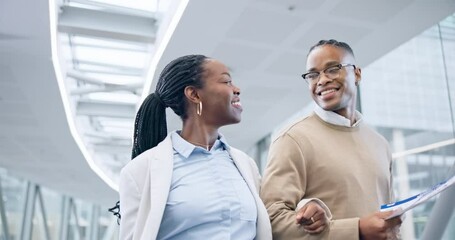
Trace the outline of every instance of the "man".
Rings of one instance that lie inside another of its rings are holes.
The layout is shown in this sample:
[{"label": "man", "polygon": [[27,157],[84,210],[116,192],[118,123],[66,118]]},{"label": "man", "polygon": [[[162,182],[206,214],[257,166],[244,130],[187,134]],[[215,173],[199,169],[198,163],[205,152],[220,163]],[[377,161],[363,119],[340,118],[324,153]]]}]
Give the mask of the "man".
[{"label": "man", "polygon": [[[357,90],[361,77],[361,69],[356,66],[353,52],[348,44],[334,40],[321,40],[308,52],[306,68],[308,72],[301,76],[308,82],[312,97],[317,105],[313,114],[295,123],[282,132],[272,143],[270,148],[268,164],[264,174],[261,196],[265,204],[271,220],[274,239],[283,239],[288,240],[301,239],[393,239],[402,219],[398,217],[385,220],[392,212],[378,212],[379,206],[392,201],[391,154],[387,141],[381,136],[362,122],[362,115],[355,110]],[[329,224],[321,224],[324,220],[322,214],[313,214],[316,210],[308,210],[315,207],[315,201],[327,211]],[[320,233],[309,231],[307,224],[318,225]],[[305,203],[314,203],[302,207]]]}]

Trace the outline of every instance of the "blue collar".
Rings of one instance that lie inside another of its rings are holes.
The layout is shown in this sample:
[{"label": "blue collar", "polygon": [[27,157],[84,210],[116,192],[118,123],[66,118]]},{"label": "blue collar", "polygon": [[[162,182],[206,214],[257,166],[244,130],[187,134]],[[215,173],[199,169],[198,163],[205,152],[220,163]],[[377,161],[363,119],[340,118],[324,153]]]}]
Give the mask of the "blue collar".
[{"label": "blue collar", "polygon": [[[188,158],[193,152],[194,151],[199,151],[207,153],[210,152],[202,147],[198,146],[196,146],[193,144],[188,142],[180,136],[179,131],[173,131],[169,134],[171,134],[171,139],[174,150],[179,154],[186,158]],[[221,149],[229,150],[230,148],[225,138],[222,134],[219,133],[218,137],[214,144],[210,150],[211,153],[211,151]]]}]

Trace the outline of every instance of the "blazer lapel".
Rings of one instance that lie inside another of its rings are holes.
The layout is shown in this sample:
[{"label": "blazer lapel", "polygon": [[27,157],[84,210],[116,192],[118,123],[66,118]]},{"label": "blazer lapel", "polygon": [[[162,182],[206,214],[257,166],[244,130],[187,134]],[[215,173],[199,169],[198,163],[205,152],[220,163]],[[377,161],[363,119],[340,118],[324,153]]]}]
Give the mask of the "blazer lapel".
[{"label": "blazer lapel", "polygon": [[144,231],[141,237],[141,240],[145,240],[156,239],[168,197],[172,179],[173,163],[173,149],[170,134],[153,150],[150,166],[150,175],[149,190],[150,188],[149,202],[151,205],[146,222],[148,229]]},{"label": "blazer lapel", "polygon": [[230,149],[230,154],[234,162],[242,176],[247,184],[249,188],[252,193],[256,193],[258,190],[251,176],[251,170],[248,161],[248,159],[244,159],[246,158],[237,153],[235,149]]},{"label": "blazer lapel", "polygon": [[[255,184],[256,180],[253,178],[255,177],[253,172],[255,171],[251,165],[250,166],[249,160],[245,155],[238,153],[236,149],[232,149],[229,151],[233,160],[248,186],[255,200],[258,214],[257,225],[257,231],[256,240],[272,240],[271,227],[269,217],[266,209],[258,193],[260,188],[260,186]],[[258,184],[259,184],[260,179],[258,179]]]}]

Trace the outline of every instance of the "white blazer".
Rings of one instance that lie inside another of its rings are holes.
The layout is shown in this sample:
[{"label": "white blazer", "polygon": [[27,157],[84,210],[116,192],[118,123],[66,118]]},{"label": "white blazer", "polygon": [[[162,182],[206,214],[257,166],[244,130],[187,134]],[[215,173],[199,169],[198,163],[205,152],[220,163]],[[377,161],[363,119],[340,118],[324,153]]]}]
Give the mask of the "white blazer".
[{"label": "white blazer", "polygon": [[[144,152],[128,163],[121,171],[119,188],[120,198],[120,211],[121,215],[120,230],[120,240],[151,240],[156,239],[169,193],[171,183],[173,168],[173,148],[170,136],[169,134],[162,142],[155,147]],[[231,147],[229,153],[242,176],[245,180],[255,200],[257,208],[257,229],[256,240],[272,240],[272,235],[270,221],[265,207],[258,194],[260,186],[260,174],[254,161],[241,151]]]}]

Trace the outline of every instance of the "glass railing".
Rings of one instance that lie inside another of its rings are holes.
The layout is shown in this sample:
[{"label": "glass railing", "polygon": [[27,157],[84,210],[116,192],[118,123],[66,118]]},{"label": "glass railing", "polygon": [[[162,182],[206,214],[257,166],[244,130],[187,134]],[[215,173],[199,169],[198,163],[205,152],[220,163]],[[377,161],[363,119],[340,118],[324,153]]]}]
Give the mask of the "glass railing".
[{"label": "glass railing", "polygon": [[112,240],[118,240],[118,227],[116,219],[107,211],[107,207],[95,204],[79,199],[72,198],[35,184],[12,174],[5,169],[0,168],[0,217],[0,240],[9,240],[28,239],[39,240],[66,239],[70,240],[75,239],[97,240],[101,239]]}]

